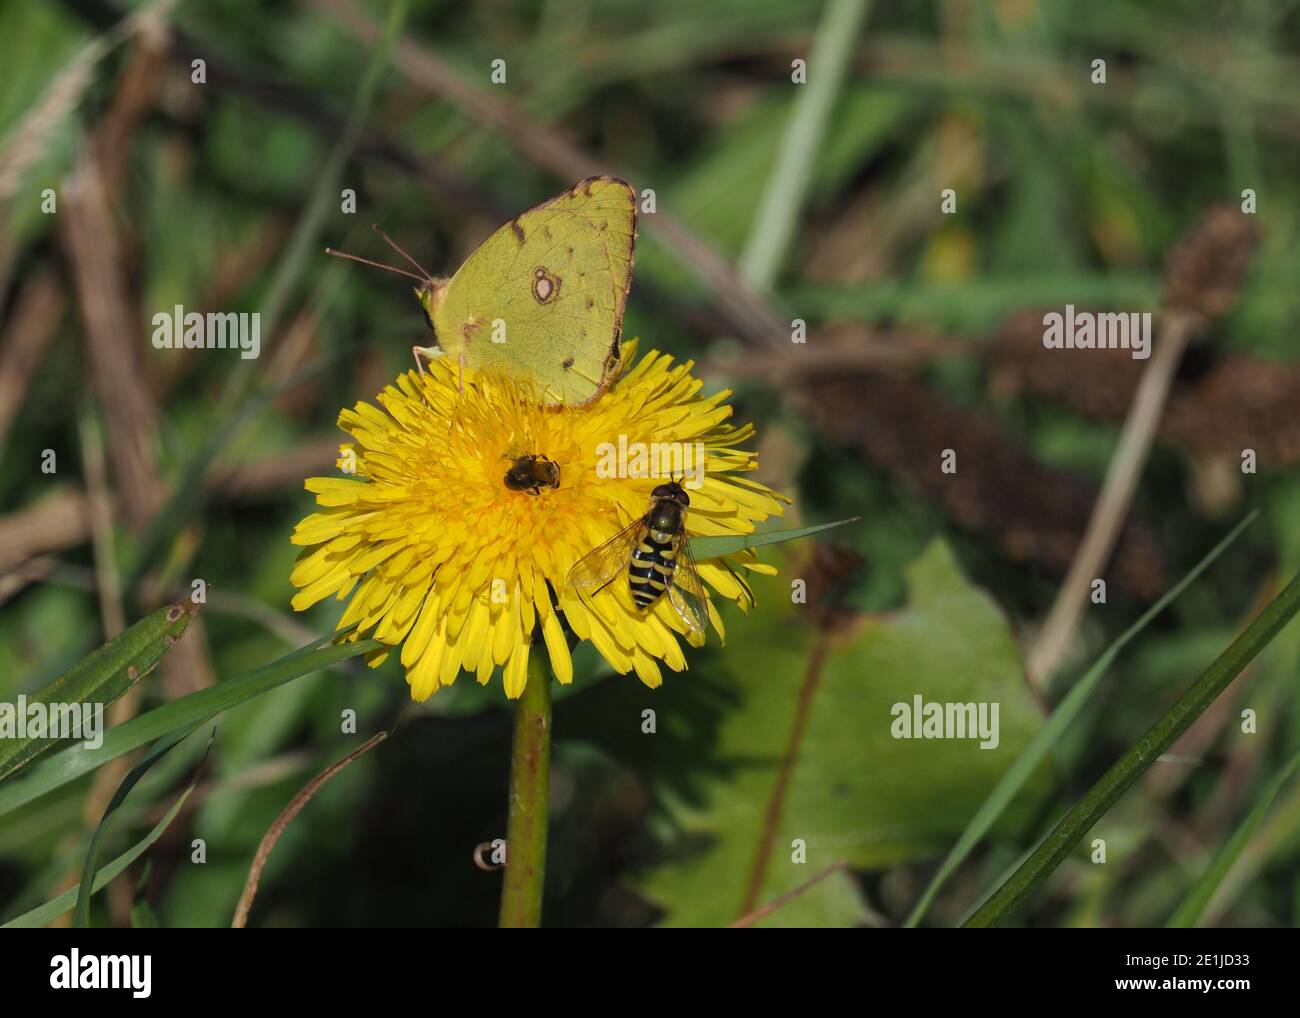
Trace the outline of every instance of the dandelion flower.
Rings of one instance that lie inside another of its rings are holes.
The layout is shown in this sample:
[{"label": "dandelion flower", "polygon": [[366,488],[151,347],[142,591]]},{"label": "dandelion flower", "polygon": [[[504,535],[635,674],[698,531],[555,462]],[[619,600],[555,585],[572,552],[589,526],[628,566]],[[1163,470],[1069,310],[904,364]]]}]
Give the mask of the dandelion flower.
[{"label": "dandelion flower", "polygon": [[[350,601],[339,623],[349,641],[371,636],[385,647],[369,660],[376,667],[398,645],[413,699],[423,700],[465,670],[485,684],[500,666],[507,697],[518,698],[527,680],[529,655],[538,631],[557,680],[570,683],[573,670],[566,630],[593,644],[614,669],[656,688],[661,682],[660,662],[676,672],[687,667],[679,639],[689,631],[664,596],[645,613],[637,611],[624,581],[585,598],[565,588],[566,575],[576,561],[647,511],[651,490],[665,478],[614,476],[600,467],[611,446],[678,442],[704,451],[702,483],[689,491],[688,532],[695,537],[752,533],[756,523],[783,512],[783,497],[743,475],[756,468],[756,455],[737,447],[753,435],[753,426],[732,426],[726,391],[705,398],[689,363],[652,351],[626,370],[611,388],[586,407],[545,407],[523,383],[499,376],[464,374],[450,357],[435,360],[423,374],[407,371],[377,397],[382,410],[364,401],[341,413],[337,424],[355,440],[340,447],[339,467],[349,476],[308,478],[320,510],[298,523],[291,541],[304,548],[292,573],[294,609],[302,611],[331,595]],[[713,599],[731,600],[747,608],[750,598],[745,572],[774,573],[748,549],[726,559],[699,562],[699,574],[709,589],[708,618],[721,638],[726,636]],[[559,467],[560,484],[533,492],[512,490],[502,480],[515,457],[543,455]],[[631,362],[634,343],[624,349]]]}]

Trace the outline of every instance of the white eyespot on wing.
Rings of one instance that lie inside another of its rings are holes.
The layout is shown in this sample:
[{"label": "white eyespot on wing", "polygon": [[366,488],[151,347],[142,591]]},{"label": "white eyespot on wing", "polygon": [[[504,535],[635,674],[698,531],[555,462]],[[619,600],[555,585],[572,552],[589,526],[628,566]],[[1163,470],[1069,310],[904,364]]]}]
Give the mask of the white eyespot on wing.
[{"label": "white eyespot on wing", "polygon": [[539,266],[534,269],[532,276],[532,293],[535,300],[540,304],[549,304],[557,298],[561,283],[560,279],[543,266]]}]

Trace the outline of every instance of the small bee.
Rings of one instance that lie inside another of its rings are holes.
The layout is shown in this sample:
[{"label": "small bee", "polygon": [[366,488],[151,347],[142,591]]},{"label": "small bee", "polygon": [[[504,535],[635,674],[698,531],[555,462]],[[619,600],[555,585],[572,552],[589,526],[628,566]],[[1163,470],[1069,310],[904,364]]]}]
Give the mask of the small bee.
[{"label": "small bee", "polygon": [[517,491],[526,491],[533,495],[539,495],[543,486],[558,488],[560,481],[560,467],[543,454],[529,454],[516,457],[504,477],[504,483],[507,488]]},{"label": "small bee", "polygon": [[703,642],[708,618],[707,598],[690,551],[685,523],[690,498],[680,484],[674,481],[654,488],[648,511],[606,542],[585,555],[570,570],[567,581],[585,599],[599,592],[620,576],[626,575],[633,601],[639,612],[646,613],[664,594],[688,629],[692,643]]}]

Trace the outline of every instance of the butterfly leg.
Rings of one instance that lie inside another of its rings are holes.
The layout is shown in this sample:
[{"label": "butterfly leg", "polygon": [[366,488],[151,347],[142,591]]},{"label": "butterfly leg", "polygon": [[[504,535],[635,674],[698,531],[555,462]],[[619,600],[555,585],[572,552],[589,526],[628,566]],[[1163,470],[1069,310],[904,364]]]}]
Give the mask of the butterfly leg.
[{"label": "butterfly leg", "polygon": [[436,347],[422,347],[417,345],[412,347],[412,353],[414,358],[421,378],[424,376],[424,363],[421,359],[422,355],[427,360],[432,361],[433,359],[442,355],[442,351]]}]

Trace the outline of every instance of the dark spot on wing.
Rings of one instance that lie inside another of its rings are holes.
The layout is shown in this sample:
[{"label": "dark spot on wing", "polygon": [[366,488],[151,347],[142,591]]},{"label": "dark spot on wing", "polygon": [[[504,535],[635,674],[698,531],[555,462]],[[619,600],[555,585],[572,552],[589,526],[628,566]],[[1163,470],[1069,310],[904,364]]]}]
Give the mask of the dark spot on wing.
[{"label": "dark spot on wing", "polygon": [[562,361],[562,366],[565,371],[571,369],[574,363],[575,358],[571,356]]},{"label": "dark spot on wing", "polygon": [[510,225],[514,233],[519,244],[522,246],[526,239],[525,233],[521,226],[517,220],[512,220]]}]

